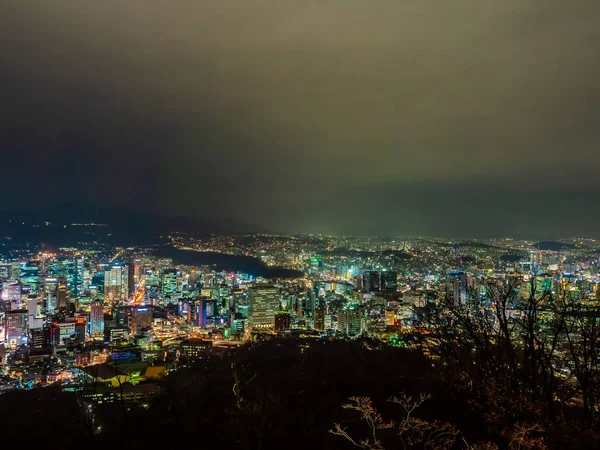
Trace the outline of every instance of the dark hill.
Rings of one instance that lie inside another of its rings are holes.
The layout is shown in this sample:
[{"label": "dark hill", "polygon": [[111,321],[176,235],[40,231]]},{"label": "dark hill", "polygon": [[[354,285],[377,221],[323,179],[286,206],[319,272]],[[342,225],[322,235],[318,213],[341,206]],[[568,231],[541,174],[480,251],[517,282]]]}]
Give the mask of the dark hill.
[{"label": "dark hill", "polygon": [[[390,396],[405,393],[416,399],[422,392],[432,395],[413,415],[421,420],[448,422],[461,431],[461,436],[472,444],[484,441],[496,443],[501,448],[508,448],[507,441],[497,433],[494,417],[507,415],[502,402],[486,404],[464,393],[457,381],[444,378],[442,366],[411,350],[391,347],[369,339],[341,341],[275,339],[259,344],[245,345],[230,355],[216,355],[173,373],[161,383],[161,393],[148,407],[124,411],[118,402],[98,408],[97,424],[102,425],[102,433],[86,441],[87,448],[107,448],[116,445],[127,449],[182,448],[193,442],[201,442],[201,448],[272,449],[338,449],[353,448],[351,444],[328,432],[336,422],[357,438],[369,437],[368,430],[356,412],[342,408],[351,396],[368,396],[386,420],[400,420],[403,416],[402,408],[387,402]],[[0,395],[0,421],[11,425],[10,430],[36,442],[55,434],[42,423],[31,427],[30,415],[58,422],[56,433],[69,433],[70,442],[85,433],[84,421],[70,394],[60,394],[50,388],[39,388],[32,391]],[[584,433],[577,429],[558,425],[547,428],[545,442],[552,448],[585,448]],[[403,448],[394,444],[397,435],[384,433],[383,449]],[[233,390],[235,377],[239,380],[241,389],[239,408]],[[466,448],[459,440],[454,448]],[[523,421],[528,419],[524,416],[513,419]]]},{"label": "dark hill", "polygon": [[159,236],[165,236],[173,232],[179,232],[203,235],[210,234],[235,234],[265,232],[261,228],[231,219],[204,219],[185,217],[171,217],[148,211],[119,208],[109,208],[83,204],[61,203],[48,208],[34,209],[16,209],[0,210],[0,235],[7,235],[20,242],[44,243],[50,246],[74,246],[81,242],[111,245],[150,245],[162,242]]},{"label": "dark hill", "polygon": [[575,248],[575,245],[556,241],[543,241],[532,245],[532,247],[539,250],[550,251],[558,251]]}]

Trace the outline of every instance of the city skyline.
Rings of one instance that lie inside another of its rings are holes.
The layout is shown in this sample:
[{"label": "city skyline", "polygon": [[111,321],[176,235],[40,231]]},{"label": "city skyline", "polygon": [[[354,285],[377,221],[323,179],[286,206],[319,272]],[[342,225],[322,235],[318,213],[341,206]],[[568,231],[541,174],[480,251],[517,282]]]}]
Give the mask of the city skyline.
[{"label": "city skyline", "polygon": [[231,448],[238,450],[323,449],[552,450],[597,448],[600,441],[600,226],[600,2],[596,0],[331,0],[313,3],[299,0],[18,0],[0,2],[0,187],[0,418],[8,445],[24,448],[130,449]]},{"label": "city skyline", "polygon": [[538,2],[534,0],[485,3],[474,1],[405,3],[338,1],[316,6],[295,2],[169,2],[80,2],[56,1],[50,4],[11,2],[0,5],[6,23],[0,33],[4,69],[0,74],[3,99],[0,177],[12,189],[2,208],[49,206],[59,200],[127,207],[202,218],[230,217],[278,232],[297,233],[462,236],[598,236],[595,223],[600,219],[598,171],[598,99],[599,3],[587,0]]}]

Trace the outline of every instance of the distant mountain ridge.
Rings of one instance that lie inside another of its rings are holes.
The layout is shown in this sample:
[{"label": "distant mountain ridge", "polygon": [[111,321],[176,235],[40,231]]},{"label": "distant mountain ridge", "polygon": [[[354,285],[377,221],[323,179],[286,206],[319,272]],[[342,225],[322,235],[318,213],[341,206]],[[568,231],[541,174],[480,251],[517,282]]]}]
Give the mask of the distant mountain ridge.
[{"label": "distant mountain ridge", "polygon": [[229,218],[221,219],[203,219],[179,216],[175,217],[162,215],[154,212],[115,207],[98,207],[93,205],[70,203],[60,203],[50,207],[35,209],[12,209],[0,210],[0,233],[22,240],[55,243],[65,245],[71,241],[96,240],[117,245],[138,245],[155,242],[159,236],[165,236],[173,232],[191,233],[200,235],[213,234],[238,234],[268,232],[267,230]]}]

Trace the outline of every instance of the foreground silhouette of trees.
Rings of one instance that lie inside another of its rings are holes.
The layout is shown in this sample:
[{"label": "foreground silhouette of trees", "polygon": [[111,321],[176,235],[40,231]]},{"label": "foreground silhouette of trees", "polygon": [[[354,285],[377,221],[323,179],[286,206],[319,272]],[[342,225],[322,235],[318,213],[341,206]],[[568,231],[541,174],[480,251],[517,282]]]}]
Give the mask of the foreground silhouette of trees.
[{"label": "foreground silhouette of trees", "polygon": [[504,435],[519,419],[538,424],[540,428],[555,428],[566,424],[574,429],[586,429],[586,434],[593,435],[598,432],[600,369],[598,357],[600,308],[596,300],[567,286],[557,293],[547,289],[538,289],[535,276],[528,285],[516,278],[484,282],[482,291],[470,290],[467,298],[457,300],[448,296],[442,296],[418,311],[415,338],[425,353],[442,362],[444,375],[449,384],[480,402],[481,406],[488,405],[488,413],[498,427],[496,431]]},{"label": "foreground silhouette of trees", "polygon": [[[348,439],[329,430],[343,430],[357,443],[367,439],[373,444],[373,427],[362,419],[361,407],[368,406],[381,418],[375,436],[383,449],[408,448],[519,448],[592,448],[596,437],[593,419],[584,419],[582,404],[561,402],[565,399],[577,397],[578,382],[565,387],[556,377],[551,384],[543,379],[544,359],[559,352],[552,349],[552,338],[534,335],[534,342],[546,342],[545,347],[533,346],[536,355],[531,357],[514,336],[518,325],[508,320],[510,343],[492,337],[504,332],[489,326],[482,337],[475,328],[457,331],[457,320],[437,312],[448,326],[430,327],[413,348],[395,348],[373,339],[337,340],[275,338],[263,343],[245,345],[229,356],[214,356],[171,374],[161,382],[160,393],[147,408],[132,408],[124,421],[120,402],[95,407],[94,422],[102,431],[91,437],[85,415],[75,397],[52,388],[42,388],[0,396],[0,421],[8,419],[14,423],[27,417],[25,405],[20,417],[11,416],[11,405],[18,402],[24,405],[35,404],[40,417],[57,417],[56,422],[47,422],[39,429],[23,422],[30,438],[68,435],[73,439],[84,438],[88,448],[105,448],[117,445],[131,449],[148,448],[174,449],[194,443],[199,447],[254,449],[357,448]],[[593,354],[589,344],[582,348],[577,323],[566,319],[564,324],[552,323],[572,334],[573,352],[581,356],[580,375],[585,384],[595,380],[584,372],[593,366],[584,354]],[[544,395],[550,386],[555,394],[556,411],[552,420]],[[472,320],[491,320],[481,311],[473,311]],[[406,418],[413,401],[420,403]],[[444,439],[430,439],[442,431]],[[569,349],[568,341],[560,350],[561,354]],[[535,362],[535,371],[523,364]],[[515,353],[515,362],[509,360],[510,351]],[[588,324],[588,315],[577,319]],[[398,427],[405,432],[398,437]]]}]

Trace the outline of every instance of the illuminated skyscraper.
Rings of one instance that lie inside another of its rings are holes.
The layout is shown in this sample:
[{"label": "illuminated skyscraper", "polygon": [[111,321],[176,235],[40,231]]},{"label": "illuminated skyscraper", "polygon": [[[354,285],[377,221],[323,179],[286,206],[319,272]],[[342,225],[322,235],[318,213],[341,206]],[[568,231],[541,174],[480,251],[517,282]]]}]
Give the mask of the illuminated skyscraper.
[{"label": "illuminated skyscraper", "polygon": [[72,282],[72,286],[73,294],[77,297],[83,293],[84,287],[84,274],[85,262],[83,257],[79,258],[75,258],[73,262]]},{"label": "illuminated skyscraper", "polygon": [[37,297],[35,296],[30,296],[27,300],[28,322],[28,329],[38,328],[43,326],[43,320],[41,317],[40,310]]},{"label": "illuminated skyscraper", "polygon": [[270,285],[262,285],[248,289],[248,296],[250,307],[250,325],[253,330],[273,330],[275,325],[275,311],[280,310],[280,298],[279,289]]},{"label": "illuminated skyscraper", "polygon": [[13,310],[5,312],[5,321],[4,326],[6,333],[6,343],[10,346],[14,346],[21,345],[27,337],[26,330],[27,332],[27,310]]},{"label": "illuminated skyscraper", "polygon": [[90,334],[92,337],[96,336],[103,335],[104,329],[103,301],[96,300],[91,303],[90,310]]},{"label": "illuminated skyscraper", "polygon": [[448,299],[452,302],[460,304],[465,304],[467,300],[467,286],[468,288],[467,279],[467,275],[461,271],[452,272],[447,275],[446,282],[446,295]]},{"label": "illuminated skyscraper", "polygon": [[61,278],[58,283],[56,289],[56,302],[55,309],[65,308],[68,312],[68,294],[66,280]]},{"label": "illuminated skyscraper", "polygon": [[123,302],[127,300],[128,292],[128,271],[127,266],[116,265],[105,269],[104,274],[104,294],[105,302]]},{"label": "illuminated skyscraper", "polygon": [[152,318],[153,310],[152,306],[136,306],[131,308],[130,329],[131,334],[135,336],[144,328],[148,328],[152,326]]},{"label": "illuminated skyscraper", "polygon": [[127,280],[128,288],[128,297],[130,297],[134,294],[135,288],[135,265],[131,262],[128,266],[128,276]]},{"label": "illuminated skyscraper", "polygon": [[322,303],[319,306],[315,308],[314,315],[313,324],[313,328],[318,331],[325,331],[325,308]]},{"label": "illuminated skyscraper", "polygon": [[57,288],[59,283],[57,278],[47,278],[44,280],[43,289],[47,314],[54,314],[57,306]]},{"label": "illuminated skyscraper", "polygon": [[341,311],[338,311],[338,331],[347,336],[358,336],[362,331],[362,312],[360,306],[354,303],[346,305]]},{"label": "illuminated skyscraper", "polygon": [[208,300],[200,299],[194,303],[194,326],[202,328],[206,328],[207,324],[207,312]]}]

